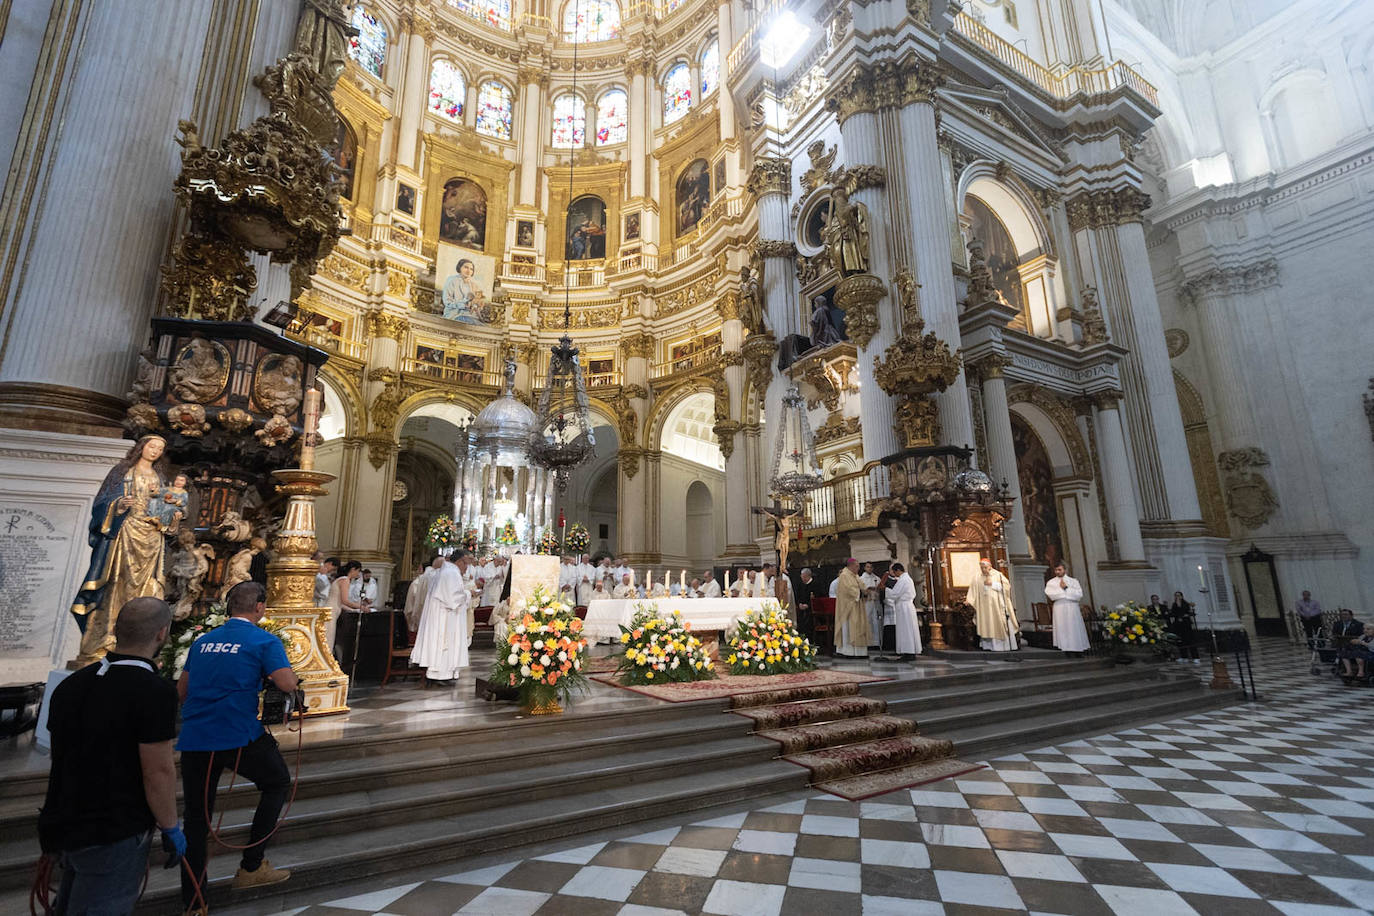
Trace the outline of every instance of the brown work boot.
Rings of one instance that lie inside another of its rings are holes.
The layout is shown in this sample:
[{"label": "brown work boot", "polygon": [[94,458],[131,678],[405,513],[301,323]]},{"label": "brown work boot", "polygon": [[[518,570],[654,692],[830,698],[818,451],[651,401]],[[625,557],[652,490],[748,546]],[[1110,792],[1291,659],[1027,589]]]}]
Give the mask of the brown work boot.
[{"label": "brown work boot", "polygon": [[266,886],[286,881],[290,876],[290,871],[274,868],[265,857],[259,867],[253,871],[247,871],[241,867],[237,871],[232,883],[233,889],[245,889]]},{"label": "brown work boot", "polygon": [[208,909],[206,906],[193,904],[193,905],[185,909],[183,916],[208,916]]}]

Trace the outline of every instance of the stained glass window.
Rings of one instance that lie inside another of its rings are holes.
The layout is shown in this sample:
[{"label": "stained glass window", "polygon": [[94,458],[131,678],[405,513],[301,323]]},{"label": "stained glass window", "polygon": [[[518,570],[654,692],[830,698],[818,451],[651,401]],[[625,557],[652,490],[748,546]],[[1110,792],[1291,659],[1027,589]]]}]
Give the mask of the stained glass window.
[{"label": "stained glass window", "polygon": [[512,27],[512,5],[511,0],[447,0],[449,7],[456,9],[472,17],[486,22],[495,27],[510,31]]},{"label": "stained glass window", "polygon": [[598,99],[596,122],[596,141],[598,145],[614,144],[627,141],[627,112],[628,104],[626,91],[616,89],[605,93]]},{"label": "stained glass window", "polygon": [[513,95],[511,90],[499,82],[489,81],[480,85],[477,93],[476,128],[477,132],[508,141],[512,136]]},{"label": "stained glass window", "polygon": [[669,70],[663,79],[664,93],[664,124],[672,123],[684,116],[688,111],[692,103],[691,73],[686,63],[679,63]]},{"label": "stained glass window", "polygon": [[709,45],[702,55],[700,62],[701,86],[701,95],[703,99],[718,89],[720,73],[719,44],[717,39]]},{"label": "stained glass window", "polygon": [[615,0],[570,0],[564,8],[563,19],[563,40],[581,42],[602,41],[617,38],[620,30],[620,10]]},{"label": "stained glass window", "polygon": [[462,119],[466,93],[466,84],[462,72],[453,64],[446,60],[438,59],[433,62],[429,89],[430,109],[435,112],[455,121]]},{"label": "stained glass window", "polygon": [[583,148],[585,141],[585,102],[578,96],[568,93],[555,98],[553,106],[553,127],[551,143],[555,148]]},{"label": "stained glass window", "polygon": [[350,23],[358,30],[359,34],[349,39],[349,54],[364,70],[381,79],[387,48],[387,32],[385,27],[374,15],[359,6],[354,9]]}]

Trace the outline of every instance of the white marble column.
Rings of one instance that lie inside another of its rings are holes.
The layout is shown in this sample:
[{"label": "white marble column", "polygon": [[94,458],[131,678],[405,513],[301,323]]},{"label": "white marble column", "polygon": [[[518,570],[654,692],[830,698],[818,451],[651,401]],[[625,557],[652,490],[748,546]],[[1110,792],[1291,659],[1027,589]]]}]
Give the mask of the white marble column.
[{"label": "white marble column", "polygon": [[735,32],[732,21],[730,0],[724,0],[717,7],[718,49],[720,65],[720,84],[717,90],[720,137],[723,142],[733,139],[736,134],[735,112],[733,98],[725,84],[727,73],[727,58],[735,40]]},{"label": "white marble column", "polygon": [[[124,406],[115,399],[125,393],[158,296],[159,270],[176,206],[170,187],[180,168],[180,149],[174,141],[178,120],[191,114],[214,0],[110,0],[84,4],[75,22],[69,22],[71,41],[50,44],[34,79],[38,91],[48,87],[52,106],[20,140],[11,165],[23,165],[24,200],[8,200],[13,221],[4,236],[0,275],[4,335],[0,351],[0,407],[75,424],[73,431],[96,432],[95,426],[117,427]],[[26,4],[12,10],[6,44],[20,39]],[[6,92],[22,100],[30,87],[12,84]],[[40,29],[48,13],[28,25]]]},{"label": "white marble column", "polygon": [[1201,515],[1190,464],[1166,459],[1188,453],[1175,384],[1163,335],[1163,325],[1140,219],[1150,199],[1132,188],[1115,191],[1086,192],[1068,200],[1067,209],[1086,278],[1093,275],[1113,342],[1129,351],[1119,365],[1124,399],[1123,424],[1132,452],[1136,456],[1135,481],[1142,518],[1149,521],[1199,522]]},{"label": "white marble column", "polygon": [[544,132],[546,125],[542,117],[544,88],[547,84],[547,75],[542,71],[532,68],[522,68],[519,75],[521,86],[520,94],[522,109],[520,143],[521,164],[518,203],[523,206],[536,206],[538,202],[538,173],[542,156]]},{"label": "white marble column", "polygon": [[[630,397],[629,402],[636,415],[635,439],[627,442],[622,429],[617,429],[620,450],[619,501],[617,521],[619,552],[635,559],[642,558],[647,549],[649,535],[647,518],[658,524],[658,514],[648,506],[646,465],[640,428],[648,409],[648,397]],[[655,338],[639,328],[622,339],[621,351],[624,368],[625,386],[638,394],[638,389],[648,392],[651,360],[655,351]]]},{"label": "white marble column", "polygon": [[[1215,452],[1259,445],[1259,440],[1251,397],[1251,387],[1247,384],[1244,358],[1238,345],[1240,323],[1235,302],[1229,288],[1235,278],[1219,272],[1184,285],[1198,319],[1212,410],[1208,418]],[[1264,399],[1264,392],[1254,391],[1255,396]]]},{"label": "white marble column", "polygon": [[1131,482],[1131,467],[1119,407],[1120,392],[1097,393],[1093,398],[1099,457],[1106,498],[1116,538],[1119,560],[1124,563],[1143,563],[1145,558],[1140,529],[1140,519]]},{"label": "white marble column", "polygon": [[[954,349],[960,345],[957,292],[951,270],[947,200],[952,192],[945,182],[937,140],[937,128],[933,101],[937,78],[928,63],[921,62],[904,75],[904,105],[896,112],[900,143],[887,145],[889,170],[900,175],[894,181],[894,225],[900,228],[894,261],[912,269],[920,286],[920,301],[927,328]],[[962,371],[946,391],[935,395],[941,421],[941,444],[972,447],[975,442],[966,376]]]},{"label": "white marble column", "polygon": [[[722,347],[726,362],[724,375],[729,396],[729,420],[737,425],[729,438],[728,454],[726,458],[725,483],[726,556],[732,556],[742,552],[747,556],[756,552],[750,532],[751,507],[746,443],[742,428],[742,411],[747,383],[747,371],[742,361],[741,347],[744,337],[744,326],[738,315],[737,300],[727,297],[728,310],[723,313],[725,317],[722,326]],[[727,451],[726,443],[721,441],[722,451]]]},{"label": "white marble column", "polygon": [[649,124],[647,98],[650,83],[647,73],[652,64],[647,58],[630,61],[629,70],[631,81],[628,102],[629,195],[631,199],[644,197],[645,193],[645,162]]},{"label": "white marble column", "polygon": [[987,473],[998,485],[1004,481],[1008,484],[1007,494],[1012,500],[1012,515],[1003,525],[1008,551],[1012,557],[1029,559],[1030,553],[1025,524],[1005,380],[1003,373],[1007,357],[989,357],[978,364],[978,369],[982,377],[983,410],[989,462]]},{"label": "white marble column", "polygon": [[405,39],[405,72],[396,96],[399,106],[399,134],[396,145],[398,165],[413,170],[418,168],[421,129],[429,98],[429,57],[433,23],[417,18],[411,20],[410,30]]}]

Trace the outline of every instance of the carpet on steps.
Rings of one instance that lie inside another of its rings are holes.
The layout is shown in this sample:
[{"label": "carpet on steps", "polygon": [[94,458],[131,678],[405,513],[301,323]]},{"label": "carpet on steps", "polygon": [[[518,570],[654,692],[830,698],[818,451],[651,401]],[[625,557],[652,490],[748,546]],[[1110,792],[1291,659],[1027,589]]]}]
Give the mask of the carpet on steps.
[{"label": "carpet on steps", "polygon": [[784,756],[820,749],[849,745],[912,734],[916,727],[912,720],[887,715],[872,715],[835,721],[806,724],[789,728],[757,731],[756,735],[778,742]]},{"label": "carpet on steps", "polygon": [[887,709],[883,701],[867,697],[852,695],[832,697],[751,708],[747,707],[733,710],[754,720],[756,730],[788,728],[805,724],[881,714]]},{"label": "carpet on steps", "polygon": [[862,673],[818,669],[812,671],[773,675],[736,675],[722,673],[715,679],[702,681],[644,686],[623,686],[613,674],[592,675],[593,680],[673,703],[725,698],[760,692],[787,692],[800,688],[825,687],[829,688],[840,687],[847,688],[852,692],[858,684],[889,680],[885,677]]},{"label": "carpet on steps", "polygon": [[928,762],[953,756],[953,743],[946,739],[929,738],[913,734],[872,740],[843,746],[822,748],[786,755],[784,759],[810,769],[813,784],[888,770],[896,767]]},{"label": "carpet on steps", "polygon": [[847,777],[835,780],[813,783],[815,788],[851,801],[860,801],[898,790],[911,788],[966,774],[984,768],[985,764],[972,764],[953,757],[945,757],[937,759],[876,772]]}]

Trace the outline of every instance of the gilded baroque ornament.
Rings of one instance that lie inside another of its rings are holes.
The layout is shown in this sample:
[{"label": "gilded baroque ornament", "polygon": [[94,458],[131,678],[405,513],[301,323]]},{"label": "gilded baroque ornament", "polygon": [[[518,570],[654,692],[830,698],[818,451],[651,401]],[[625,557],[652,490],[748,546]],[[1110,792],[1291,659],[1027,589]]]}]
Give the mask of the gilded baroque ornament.
[{"label": "gilded baroque ornament", "polygon": [[1165,330],[1165,341],[1168,354],[1171,359],[1182,355],[1188,348],[1191,339],[1185,330],[1178,328],[1170,328]]},{"label": "gilded baroque ornament", "polygon": [[958,355],[933,333],[924,333],[924,322],[918,312],[907,316],[901,335],[874,364],[874,379],[884,392],[899,399],[894,418],[894,427],[906,449],[936,444],[939,433],[938,409],[930,395],[935,392],[944,391],[958,376],[960,368]]},{"label": "gilded baroque ornament", "polygon": [[835,289],[834,302],[845,312],[845,329],[850,339],[861,349],[866,348],[879,329],[878,303],[887,293],[886,287],[880,278],[866,273],[844,277]]},{"label": "gilded baroque ornament", "polygon": [[1143,220],[1143,212],[1150,207],[1151,201],[1150,196],[1134,188],[1128,187],[1121,189],[1083,192],[1069,199],[1066,206],[1069,223],[1072,231],[1110,227]]},{"label": "gilded baroque ornament", "polygon": [[408,328],[408,323],[404,317],[379,310],[368,313],[368,331],[370,336],[386,338],[399,342],[403,340]]},{"label": "gilded baroque ornament", "polygon": [[1228,510],[1246,529],[1257,529],[1267,523],[1279,506],[1277,498],[1270,485],[1257,469],[1269,466],[1270,462],[1266,453],[1255,446],[1221,452],[1217,457],[1217,462],[1222,478],[1222,485]]},{"label": "gilded baroque ornament", "polygon": [[746,182],[746,190],[756,197],[771,193],[786,194],[791,190],[791,160],[780,157],[757,157]]},{"label": "gilded baroque ornament", "polygon": [[735,446],[735,436],[741,430],[742,426],[739,422],[731,420],[719,420],[712,426],[712,432],[716,437],[722,454],[727,460],[732,456]]},{"label": "gilded baroque ornament", "polygon": [[832,145],[827,152],[825,140],[817,140],[808,145],[807,152],[811,165],[801,176],[801,185],[804,192],[808,194],[824,185],[835,183],[836,179],[833,169],[838,149]]},{"label": "gilded baroque ornament", "polygon": [[621,343],[622,354],[625,359],[638,358],[651,359],[654,355],[656,344],[656,339],[653,335],[645,332],[625,336]]},{"label": "gilded baroque ornament", "polygon": [[1082,322],[1082,343],[1086,346],[1100,344],[1109,342],[1109,336],[1103,314],[1098,301],[1098,296],[1096,288],[1091,286],[1086,286],[1081,290],[1080,297],[1083,317]]},{"label": "gilded baroque ornament", "polygon": [[772,362],[778,346],[772,332],[763,332],[751,335],[743,342],[742,351],[745,358],[750,380],[760,395],[767,390],[772,377]]},{"label": "gilded baroque ornament", "polygon": [[823,424],[816,430],[815,441],[818,446],[859,434],[861,422],[859,417],[844,418],[840,413],[831,413]]},{"label": "gilded baroque ornament", "polygon": [[755,241],[751,247],[751,261],[755,254],[762,258],[794,258],[797,253],[795,244],[791,241],[781,240],[760,240]]},{"label": "gilded baroque ornament", "polygon": [[934,102],[937,89],[946,82],[944,72],[937,63],[912,57],[898,63],[883,63],[872,66],[855,66],[843,78],[832,82],[826,101],[826,109],[835,114],[841,124],[854,114],[877,111],[886,108],[901,108],[913,104]]}]

